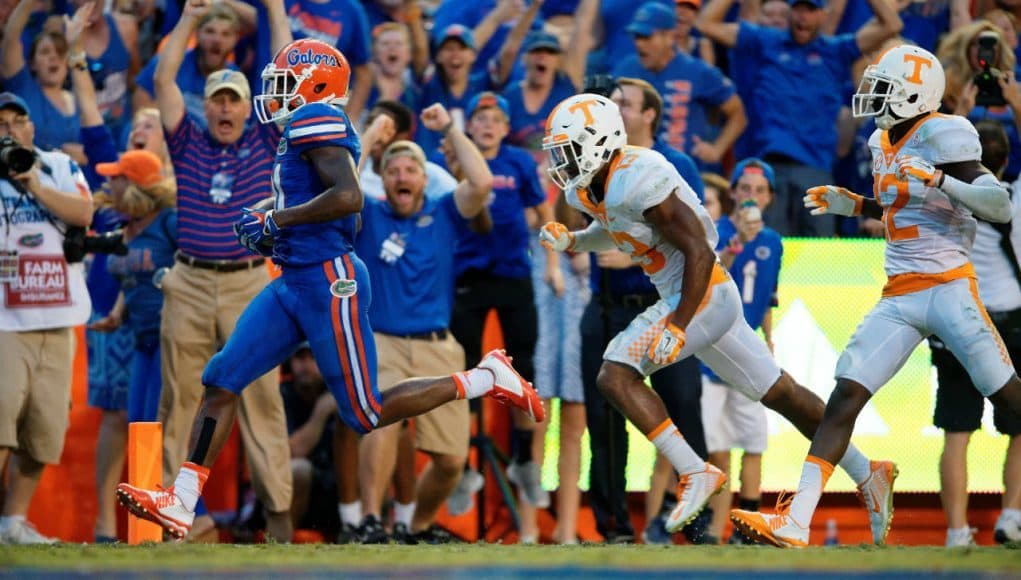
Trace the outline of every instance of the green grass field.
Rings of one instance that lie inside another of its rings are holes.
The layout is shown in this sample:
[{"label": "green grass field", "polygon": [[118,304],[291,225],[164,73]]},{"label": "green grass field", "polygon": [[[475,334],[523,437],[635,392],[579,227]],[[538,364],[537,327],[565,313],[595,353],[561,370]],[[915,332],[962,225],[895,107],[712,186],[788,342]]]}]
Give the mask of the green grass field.
[{"label": "green grass field", "polygon": [[947,550],[935,547],[895,547],[847,546],[790,551],[761,547],[610,546],[600,545],[567,547],[551,546],[454,545],[439,546],[227,545],[164,545],[138,547],[120,546],[75,545],[18,547],[0,546],[0,569],[71,570],[80,571],[168,570],[181,571],[248,570],[264,572],[271,568],[335,570],[349,569],[370,570],[493,568],[510,570],[525,568],[662,569],[713,570],[828,571],[834,572],[875,571],[922,571],[945,572],[954,571],[1011,573],[1021,571],[1021,550],[998,548],[978,548],[967,550]]}]

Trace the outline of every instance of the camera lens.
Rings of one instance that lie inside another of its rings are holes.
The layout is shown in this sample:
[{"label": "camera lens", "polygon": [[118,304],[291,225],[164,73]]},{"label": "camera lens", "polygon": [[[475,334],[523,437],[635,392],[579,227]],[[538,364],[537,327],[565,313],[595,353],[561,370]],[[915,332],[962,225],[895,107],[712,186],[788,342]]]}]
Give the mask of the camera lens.
[{"label": "camera lens", "polygon": [[0,151],[0,163],[6,165],[15,173],[23,173],[29,171],[32,167],[35,161],[33,151],[19,147],[15,147]]}]

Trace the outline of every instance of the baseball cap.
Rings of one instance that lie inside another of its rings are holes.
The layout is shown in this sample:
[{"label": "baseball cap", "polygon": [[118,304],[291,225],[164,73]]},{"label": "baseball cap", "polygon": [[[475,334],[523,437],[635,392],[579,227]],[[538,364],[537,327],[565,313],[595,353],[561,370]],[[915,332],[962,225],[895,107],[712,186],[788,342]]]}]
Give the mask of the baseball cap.
[{"label": "baseball cap", "polygon": [[825,0],[789,0],[789,3],[792,7],[798,4],[807,4],[817,9],[825,9]]},{"label": "baseball cap", "polygon": [[750,157],[739,162],[735,167],[732,174],[731,183],[731,187],[734,187],[742,176],[746,174],[759,174],[765,177],[771,190],[775,190],[775,176],[773,168],[767,163],[758,158]]},{"label": "baseball cap", "polygon": [[675,4],[679,6],[680,5],[690,5],[696,9],[700,9],[702,5],[702,0],[675,0]]},{"label": "baseball cap", "polygon": [[24,100],[14,93],[8,92],[0,93],[0,109],[14,109],[19,110],[22,115],[30,115],[30,110]]},{"label": "baseball cap", "polygon": [[406,140],[400,140],[392,143],[388,146],[383,155],[380,164],[381,169],[385,168],[390,160],[397,157],[404,156],[410,157],[414,160],[425,170],[426,158],[424,152],[420,146],[412,141]]},{"label": "baseball cap", "polygon": [[247,79],[244,74],[238,71],[227,69],[222,69],[212,73],[206,79],[204,94],[204,98],[208,99],[220,90],[227,89],[232,91],[244,100],[251,100],[251,90]]},{"label": "baseball cap", "polygon": [[659,2],[647,2],[641,5],[626,30],[629,34],[644,37],[651,36],[654,32],[672,30],[676,25],[676,14],[673,9]]},{"label": "baseball cap", "polygon": [[538,50],[547,50],[558,53],[562,52],[559,40],[555,35],[541,30],[536,30],[528,33],[523,42],[523,51],[526,53]]},{"label": "baseball cap", "polygon": [[143,187],[149,187],[163,180],[162,163],[158,156],[148,150],[132,150],[121,154],[118,161],[107,163],[98,163],[95,167],[96,172],[101,175],[109,177],[118,176],[124,176],[132,182]]},{"label": "baseball cap", "polygon": [[469,120],[479,109],[492,108],[499,108],[504,114],[509,121],[510,115],[509,105],[505,98],[495,93],[488,91],[484,91],[476,95],[470,100],[466,110]]},{"label": "baseball cap", "polygon": [[441,34],[435,38],[435,47],[439,47],[448,40],[455,39],[459,41],[470,49],[475,50],[474,36],[472,30],[465,26],[460,24],[451,24],[442,30]]}]

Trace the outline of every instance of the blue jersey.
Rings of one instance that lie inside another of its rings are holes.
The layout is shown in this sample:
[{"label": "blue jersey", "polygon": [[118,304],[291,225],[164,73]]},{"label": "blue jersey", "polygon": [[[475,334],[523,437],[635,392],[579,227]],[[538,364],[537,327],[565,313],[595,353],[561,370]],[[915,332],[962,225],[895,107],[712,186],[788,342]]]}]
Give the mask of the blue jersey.
[{"label": "blue jersey", "polygon": [[[341,147],[347,149],[355,161],[360,157],[360,145],[358,137],[346,114],[341,108],[321,103],[314,103],[300,107],[289,120],[279,143],[272,176],[272,184],[276,199],[275,207],[279,209],[301,205],[321,194],[325,188],[314,167],[303,155],[306,151],[321,147]],[[281,229],[274,241],[273,259],[285,266],[302,266],[322,263],[352,250],[357,227],[357,215],[350,215],[343,218],[327,222],[298,225]]]},{"label": "blue jersey", "polygon": [[[508,278],[529,278],[531,274],[531,261],[529,255],[529,233],[524,210],[541,204],[547,200],[539,182],[536,164],[528,152],[517,147],[502,145],[496,156],[487,162],[494,179],[493,189],[488,206],[493,224],[491,234],[480,234],[468,231],[458,243],[455,262],[458,276],[469,270],[485,271],[493,275]],[[437,156],[434,161],[443,162],[442,156]]]},{"label": "blue jersey", "polygon": [[406,218],[396,215],[387,201],[368,198],[362,213],[363,225],[356,242],[356,251],[366,265],[374,292],[369,314],[374,330],[393,335],[417,334],[447,329],[451,319],[454,295],[454,266],[455,254],[450,246],[467,231],[467,220],[458,213],[452,192],[437,198],[425,198],[422,210]]},{"label": "blue jersey", "polygon": [[507,101],[510,112],[510,131],[506,139],[509,144],[524,148],[530,152],[537,163],[541,163],[545,154],[542,150],[542,140],[545,134],[545,125],[548,116],[561,101],[577,93],[577,90],[568,76],[562,72],[557,72],[554,83],[547,98],[535,112],[528,111],[524,102],[523,81],[513,84],[503,92],[503,96]]},{"label": "blue jersey", "polygon": [[[755,239],[745,244],[741,253],[737,255],[729,270],[733,279],[740,290],[745,318],[749,325],[754,329],[759,329],[768,310],[777,305],[777,289],[783,249],[781,236],[769,227],[764,227]],[[727,216],[722,216],[717,225],[719,240],[717,251],[725,247],[737,232],[735,226]]]},{"label": "blue jersey", "polygon": [[642,66],[637,55],[629,56],[612,69],[614,77],[632,77],[646,80],[654,86],[663,98],[663,116],[658,132],[658,137],[674,148],[689,154],[694,145],[694,136],[705,137],[709,134],[709,112],[730,99],[737,92],[732,83],[716,67],[678,51],[676,55],[660,72],[652,72]]}]

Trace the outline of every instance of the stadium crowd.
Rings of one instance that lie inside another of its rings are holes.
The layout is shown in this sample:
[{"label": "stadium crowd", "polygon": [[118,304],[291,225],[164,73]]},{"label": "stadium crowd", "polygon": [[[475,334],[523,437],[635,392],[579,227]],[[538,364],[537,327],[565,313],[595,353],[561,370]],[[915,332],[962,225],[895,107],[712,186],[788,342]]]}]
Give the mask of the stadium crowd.
[{"label": "stadium crowd", "polygon": [[[44,467],[59,462],[67,423],[75,326],[87,325],[89,404],[104,411],[96,447],[97,542],[117,542],[115,487],[122,473],[128,422],[163,423],[163,476],[168,486],[183,461],[202,400],[202,370],[231,334],[243,310],[271,279],[265,260],[239,245],[233,227],[244,209],[275,195],[274,157],[284,148],[276,125],[256,122],[252,102],[267,89],[259,73],[291,39],[314,38],[339,48],[352,68],[346,111],[362,140],[358,171],[366,202],[355,250],[368,266],[381,392],[410,376],[448,375],[480,364],[486,315],[496,310],[509,356],[546,401],[559,399],[559,487],[553,500],[541,481],[546,425],[515,414],[506,477],[518,488],[521,542],[540,542],[538,512],[552,508],[557,522],[552,542],[577,544],[582,434],[588,429],[592,457],[587,500],[605,541],[669,543],[664,520],[675,502],[670,463],[658,457],[646,497],[646,530],[633,530],[625,501],[627,438],[624,420],[595,385],[609,339],[660,298],[643,272],[620,250],[559,254],[540,247],[537,228],[554,219],[578,230],[586,224],[546,175],[545,123],[560,100],[583,91],[604,94],[619,105],[630,145],[653,148],[674,164],[717,223],[720,261],[741,289],[745,318],[770,344],[784,236],[883,237],[883,223],[868,217],[811,216],[802,201],[806,188],[829,183],[872,196],[871,121],[852,117],[850,103],[864,67],[890,46],[910,42],[937,54],[948,75],[942,110],[970,118],[980,130],[986,166],[1017,190],[1021,173],[1020,0],[686,0],[479,0],[475,2],[400,0],[0,0],[0,286],[0,464],[5,476],[0,543],[47,543],[25,515]],[[244,524],[286,543],[296,528],[315,528],[339,542],[439,543],[457,540],[434,523],[440,507],[465,514],[485,479],[467,460],[475,406],[459,399],[418,418],[361,436],[344,424],[308,344],[242,392],[238,419],[256,502]],[[650,381],[684,438],[701,458],[729,468],[731,450],[743,450],[738,502],[743,510],[759,509],[761,458],[766,449],[765,406],[741,398],[693,357],[655,373]],[[941,469],[948,547],[973,543],[967,516],[966,446],[982,415],[982,398],[936,336],[931,341],[940,383],[934,420],[947,434]],[[973,252],[983,298],[1014,359],[1021,360],[1021,268],[1015,250],[1020,233],[982,222]],[[995,426],[1010,437],[997,540],[1021,540],[1021,418],[998,412]],[[723,494],[682,532],[694,543],[743,542],[726,524],[732,495]],[[189,539],[208,535],[217,525],[199,500]],[[415,474],[415,450],[429,455],[429,467]]]}]

